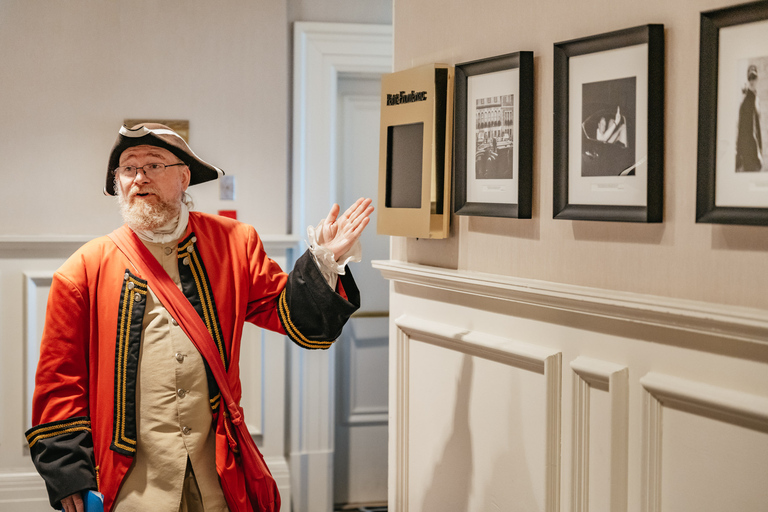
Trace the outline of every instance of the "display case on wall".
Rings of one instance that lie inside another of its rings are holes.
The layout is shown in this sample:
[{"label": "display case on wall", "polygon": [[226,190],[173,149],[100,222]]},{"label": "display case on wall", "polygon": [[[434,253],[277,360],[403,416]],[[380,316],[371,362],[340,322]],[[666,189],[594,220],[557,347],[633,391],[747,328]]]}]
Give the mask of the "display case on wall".
[{"label": "display case on wall", "polygon": [[453,94],[454,72],[452,65],[430,64],[382,76],[381,87],[381,123],[377,230],[379,234],[425,238],[445,238],[449,234],[453,116]]}]

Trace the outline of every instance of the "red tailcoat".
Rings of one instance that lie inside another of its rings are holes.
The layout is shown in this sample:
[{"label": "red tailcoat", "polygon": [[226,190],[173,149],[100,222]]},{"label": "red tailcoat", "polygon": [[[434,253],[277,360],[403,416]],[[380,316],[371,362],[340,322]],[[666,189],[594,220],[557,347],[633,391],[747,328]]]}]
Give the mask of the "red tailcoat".
[{"label": "red tailcoat", "polygon": [[[101,237],[82,246],[54,275],[50,289],[33,402],[33,427],[27,434],[34,463],[45,480],[52,506],[58,506],[62,498],[85,489],[98,489],[105,497],[105,510],[111,510],[122,481],[131,464],[135,450],[135,386],[141,340],[142,298],[153,285],[142,278],[108,237]],[[338,294],[328,286],[308,253],[300,257],[290,275],[285,273],[265,253],[254,227],[221,217],[191,211],[187,230],[178,246],[182,290],[208,326],[226,364],[235,400],[240,399],[239,356],[244,321],[287,335],[305,348],[327,348],[339,335],[348,317],[359,307],[359,294],[350,273],[339,278]],[[242,482],[239,467],[223,463],[226,454],[217,449],[217,467],[221,481]],[[209,388],[215,424],[219,406],[218,389],[209,374]],[[231,510],[251,510],[244,488],[239,503],[228,501]]]}]

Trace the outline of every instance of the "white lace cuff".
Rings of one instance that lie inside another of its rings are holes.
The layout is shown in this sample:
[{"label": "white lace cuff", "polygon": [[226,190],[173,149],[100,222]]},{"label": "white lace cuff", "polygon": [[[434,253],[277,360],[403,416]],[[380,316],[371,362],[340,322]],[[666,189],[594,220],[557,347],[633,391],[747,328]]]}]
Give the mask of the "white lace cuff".
[{"label": "white lace cuff", "polygon": [[322,222],[316,227],[308,226],[307,230],[308,242],[308,246],[314,260],[326,281],[331,288],[335,289],[338,275],[345,275],[345,266],[350,262],[360,262],[362,258],[362,251],[360,242],[357,240],[350,250],[341,256],[338,261],[334,257],[333,252],[323,244],[321,226],[322,228]]}]

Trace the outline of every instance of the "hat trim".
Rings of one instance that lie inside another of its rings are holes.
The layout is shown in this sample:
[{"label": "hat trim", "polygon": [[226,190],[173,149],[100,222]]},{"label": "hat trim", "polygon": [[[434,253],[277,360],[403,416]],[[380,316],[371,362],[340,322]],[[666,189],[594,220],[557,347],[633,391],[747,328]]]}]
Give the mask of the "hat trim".
[{"label": "hat trim", "polygon": [[200,161],[208,164],[217,172],[219,177],[226,175],[221,169],[207,162],[198,156],[191,148],[182,137],[180,137],[174,130],[160,128],[156,129],[152,129],[142,125],[142,126],[134,130],[132,130],[126,126],[122,126],[119,131],[120,134],[131,138],[140,138],[150,134],[163,135],[172,135],[182,140],[186,146],[190,154]]},{"label": "hat trim", "polygon": [[181,138],[177,133],[172,130],[166,129],[152,129],[142,126],[135,130],[128,129],[127,127],[123,126],[120,130],[120,134],[128,137],[135,138],[140,138],[150,133],[156,134],[167,135],[172,135],[176,137]]}]

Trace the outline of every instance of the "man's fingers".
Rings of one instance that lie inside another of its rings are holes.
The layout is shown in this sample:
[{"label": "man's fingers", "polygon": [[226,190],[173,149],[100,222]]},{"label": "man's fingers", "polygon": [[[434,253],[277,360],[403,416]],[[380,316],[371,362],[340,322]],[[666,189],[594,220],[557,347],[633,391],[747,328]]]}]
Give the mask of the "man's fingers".
[{"label": "man's fingers", "polygon": [[72,495],[75,506],[75,508],[76,512],[84,512],[84,504],[81,495],[78,493],[74,495]]},{"label": "man's fingers", "polygon": [[[355,219],[366,212],[372,202],[371,198],[360,198],[351,206],[347,210],[344,215],[351,220]],[[370,213],[367,214],[370,215]]]},{"label": "man's fingers", "polygon": [[332,224],[337,218],[338,214],[340,210],[340,206],[338,204],[334,204],[329,212],[328,217],[327,215],[326,220],[328,224]]},{"label": "man's fingers", "polygon": [[66,497],[60,501],[65,512],[84,512],[84,506],[81,494],[77,493]]},{"label": "man's fingers", "polygon": [[364,229],[370,221],[370,217],[366,217],[362,219],[362,220],[355,228],[353,231],[354,237],[356,240],[361,235]]}]

